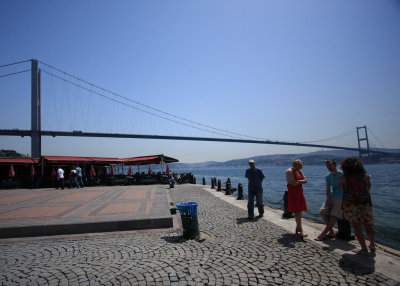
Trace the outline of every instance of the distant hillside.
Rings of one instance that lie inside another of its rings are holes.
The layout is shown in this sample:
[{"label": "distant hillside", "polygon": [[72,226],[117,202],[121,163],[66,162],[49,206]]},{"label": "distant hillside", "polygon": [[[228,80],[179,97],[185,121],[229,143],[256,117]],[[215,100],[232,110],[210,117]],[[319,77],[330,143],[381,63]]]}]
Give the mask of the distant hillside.
[{"label": "distant hillside", "polygon": [[21,154],[19,153],[14,150],[2,150],[4,149],[0,150],[0,157],[16,158],[25,157],[27,156],[23,154]]},{"label": "distant hillside", "polygon": [[[178,163],[174,164],[174,167],[180,169],[200,168],[213,167],[243,167],[248,165],[249,159],[255,159],[257,166],[290,166],[292,161],[295,159],[301,159],[305,165],[321,165],[325,164],[325,161],[329,159],[335,159],[338,163],[348,156],[358,156],[358,152],[354,151],[338,150],[330,150],[328,151],[321,151],[299,154],[285,154],[265,155],[249,158],[235,159],[223,162],[212,161],[199,163]],[[400,149],[392,149],[390,150],[383,150],[394,153],[389,155],[379,154],[373,154],[371,163],[377,164],[382,163],[400,163]]]}]

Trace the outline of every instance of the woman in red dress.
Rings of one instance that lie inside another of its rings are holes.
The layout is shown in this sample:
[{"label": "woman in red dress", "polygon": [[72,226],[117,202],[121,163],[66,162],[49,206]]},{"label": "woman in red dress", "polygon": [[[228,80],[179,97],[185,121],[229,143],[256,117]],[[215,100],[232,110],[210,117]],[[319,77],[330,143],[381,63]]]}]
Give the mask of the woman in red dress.
[{"label": "woman in red dress", "polygon": [[301,160],[294,160],[292,163],[292,167],[286,171],[286,176],[288,191],[288,205],[287,210],[295,214],[296,226],[295,233],[303,237],[309,236],[303,231],[301,222],[302,216],[302,211],[308,210],[307,209],[305,198],[303,193],[302,184],[306,184],[307,180],[301,171],[303,165]]}]

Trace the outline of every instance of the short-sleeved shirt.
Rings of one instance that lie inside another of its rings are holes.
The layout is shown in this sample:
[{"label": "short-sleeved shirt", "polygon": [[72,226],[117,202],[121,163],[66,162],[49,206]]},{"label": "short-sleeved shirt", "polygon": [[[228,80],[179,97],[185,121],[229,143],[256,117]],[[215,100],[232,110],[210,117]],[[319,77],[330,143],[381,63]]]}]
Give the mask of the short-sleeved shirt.
[{"label": "short-sleeved shirt", "polygon": [[261,170],[256,168],[255,171],[250,170],[252,169],[247,169],[246,172],[245,176],[248,180],[249,181],[248,185],[248,189],[255,190],[262,190],[262,181],[265,177],[262,172]]},{"label": "short-sleeved shirt", "polygon": [[64,178],[64,170],[60,168],[59,170],[58,168],[57,174],[58,172],[58,176],[60,179]]},{"label": "short-sleeved shirt", "polygon": [[82,176],[82,169],[79,167],[76,168],[77,176],[80,177]]},{"label": "short-sleeved shirt", "polygon": [[329,185],[330,187],[331,193],[331,197],[340,198],[344,197],[343,196],[343,191],[341,190],[340,181],[340,177],[342,174],[341,170],[336,176],[335,174],[335,176],[330,173],[326,175],[326,185]]}]

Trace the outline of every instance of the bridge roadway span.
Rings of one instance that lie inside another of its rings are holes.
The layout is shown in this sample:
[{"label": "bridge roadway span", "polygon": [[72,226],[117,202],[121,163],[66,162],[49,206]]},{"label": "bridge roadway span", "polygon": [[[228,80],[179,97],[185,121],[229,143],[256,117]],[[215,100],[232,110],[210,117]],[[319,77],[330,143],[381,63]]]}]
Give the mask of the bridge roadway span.
[{"label": "bridge roadway span", "polygon": [[[303,239],[293,234],[294,221],[281,219],[281,212],[267,208],[263,219],[247,221],[246,202],[199,185],[177,185],[172,190],[162,185],[140,186],[94,187],[75,190],[42,189],[38,190],[0,190],[0,234],[14,227],[15,234],[21,235],[38,234],[40,229],[45,233],[68,230],[90,233],[0,239],[0,285],[400,285],[400,260],[397,252],[379,246],[377,252],[368,256],[359,256],[350,252],[356,242],[334,241],[315,242],[311,239],[321,230],[321,225],[305,222],[305,230],[310,234],[310,238]],[[181,235],[182,231],[179,215],[169,215],[169,204],[187,201],[199,202],[198,215],[200,231],[206,241],[184,240]],[[141,228],[156,228],[126,231],[128,227]],[[44,227],[38,229],[38,221]],[[110,232],[92,233],[105,230]],[[169,224],[172,218],[173,226]]]}]

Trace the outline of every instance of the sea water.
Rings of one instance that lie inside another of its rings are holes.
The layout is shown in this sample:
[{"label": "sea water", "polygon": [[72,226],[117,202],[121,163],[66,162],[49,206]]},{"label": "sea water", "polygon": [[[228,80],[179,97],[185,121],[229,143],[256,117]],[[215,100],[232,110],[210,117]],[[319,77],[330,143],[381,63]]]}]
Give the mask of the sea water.
[{"label": "sea water", "polygon": [[[395,249],[400,250],[400,237],[399,233],[400,229],[400,164],[380,164],[376,165],[366,165],[365,167],[371,178],[371,194],[375,224],[374,228],[376,232],[376,241],[381,244]],[[303,216],[311,220],[323,223],[319,214],[319,210],[326,197],[325,175],[329,173],[325,166],[304,166],[302,170],[308,181],[303,187],[308,209],[308,212],[303,212]],[[264,204],[274,208],[283,209],[283,204],[282,200],[284,193],[287,189],[286,184],[285,172],[288,167],[272,166],[256,166],[262,170],[266,178],[263,182],[264,198]],[[242,182],[245,198],[247,198],[247,179],[244,177],[246,168],[231,168],[200,168],[184,170],[178,170],[181,172],[191,172],[196,178],[197,184],[201,184],[204,176],[207,185],[211,185],[211,178],[216,178],[221,181],[222,187],[225,188],[225,183],[230,177],[232,187],[237,188],[238,184]]]}]

